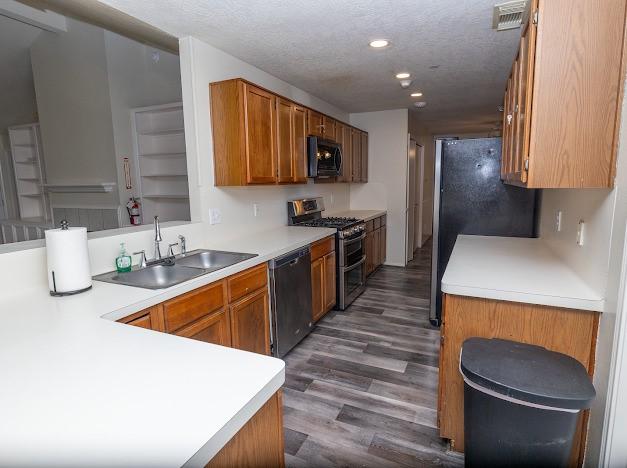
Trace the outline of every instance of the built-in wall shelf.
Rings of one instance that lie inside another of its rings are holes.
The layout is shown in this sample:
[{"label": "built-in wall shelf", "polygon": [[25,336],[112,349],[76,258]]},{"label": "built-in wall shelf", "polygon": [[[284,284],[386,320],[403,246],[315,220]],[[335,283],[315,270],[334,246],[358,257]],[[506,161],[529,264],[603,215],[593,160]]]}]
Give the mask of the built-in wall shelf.
[{"label": "built-in wall shelf", "polygon": [[155,199],[176,200],[188,200],[189,196],[188,195],[178,194],[147,194],[142,196],[144,197],[142,198],[151,199]]},{"label": "built-in wall shelf", "polygon": [[144,220],[152,220],[156,214],[163,221],[190,220],[187,172],[187,166],[182,103],[169,104],[132,109],[132,118],[135,162],[139,181],[138,185],[142,208],[142,216]]},{"label": "built-in wall shelf", "polygon": [[140,154],[139,157],[154,158],[178,158],[185,157],[187,153],[183,152],[181,153],[159,153],[149,154],[151,153],[144,154]]},{"label": "built-in wall shelf", "polygon": [[109,183],[83,184],[43,184],[45,191],[53,193],[111,193],[118,184],[114,182]]},{"label": "built-in wall shelf", "polygon": [[40,189],[45,183],[45,175],[42,162],[43,152],[41,141],[40,128],[38,123],[8,127],[12,161],[13,160],[15,183],[19,209],[21,219],[33,219],[50,220],[49,204],[47,194]]}]

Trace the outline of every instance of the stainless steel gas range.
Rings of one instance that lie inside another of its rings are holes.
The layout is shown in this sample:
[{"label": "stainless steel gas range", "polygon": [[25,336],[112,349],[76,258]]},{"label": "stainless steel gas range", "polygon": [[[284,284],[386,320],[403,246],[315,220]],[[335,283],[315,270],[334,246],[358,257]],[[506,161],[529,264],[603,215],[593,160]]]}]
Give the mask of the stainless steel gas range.
[{"label": "stainless steel gas range", "polygon": [[336,217],[323,217],[322,213],[325,209],[323,199],[319,197],[288,201],[288,224],[292,225],[312,227],[323,227],[336,229],[335,239],[337,260],[336,265],[337,296],[336,307],[343,311],[364,291],[366,278],[365,263],[366,258],[365,251],[365,222],[356,218]]}]

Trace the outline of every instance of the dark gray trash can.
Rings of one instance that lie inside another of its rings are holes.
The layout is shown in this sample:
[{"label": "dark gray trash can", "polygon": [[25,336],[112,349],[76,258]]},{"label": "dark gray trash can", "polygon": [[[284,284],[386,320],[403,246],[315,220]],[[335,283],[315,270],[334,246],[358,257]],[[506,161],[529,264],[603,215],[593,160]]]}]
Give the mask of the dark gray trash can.
[{"label": "dark gray trash can", "polygon": [[595,396],[595,390],[583,365],[573,358],[563,354],[550,351],[542,347],[498,339],[470,338],[463,343],[460,362],[460,371],[464,379],[465,462],[467,467],[567,467],[579,414],[582,409],[589,408]]}]

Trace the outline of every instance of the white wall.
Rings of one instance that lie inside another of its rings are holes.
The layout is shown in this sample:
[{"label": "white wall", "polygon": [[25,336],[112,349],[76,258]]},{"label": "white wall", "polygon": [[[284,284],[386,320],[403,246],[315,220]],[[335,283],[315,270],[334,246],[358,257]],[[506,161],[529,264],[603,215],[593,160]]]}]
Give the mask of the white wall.
[{"label": "white wall", "polygon": [[435,143],[434,136],[427,128],[422,125],[416,112],[409,112],[409,132],[413,139],[424,148],[424,180],[422,232],[425,237],[431,236],[433,231],[433,213],[435,165]]},{"label": "white wall", "polygon": [[[181,68],[190,190],[190,205],[192,221],[208,221],[208,208],[220,209],[223,223],[207,227],[208,238],[235,236],[240,233],[262,230],[287,223],[287,200],[304,196],[324,196],[327,212],[349,209],[349,184],[315,184],[311,181],[307,184],[291,186],[243,187],[214,187],[213,144],[209,106],[209,86],[211,82],[241,77],[284,96],[328,114],[340,120],[348,121],[349,117],[345,112],[259,69],[194,38],[181,39],[180,46]],[[253,203],[259,204],[259,216],[253,217]]]},{"label": "white wall", "polygon": [[[118,185],[121,204],[123,204],[132,196],[138,196],[138,169],[134,163],[133,152],[132,129],[130,109],[140,107],[180,102],[182,99],[179,56],[163,51],[158,51],[158,61],[153,60],[152,56],[155,49],[112,32],[105,30],[104,35],[106,59],[114,137],[114,143]],[[125,185],[123,157],[129,157],[132,169],[133,189],[127,190]]]},{"label": "white wall", "polygon": [[387,209],[387,255],[386,264],[391,265],[404,266],[406,262],[405,249],[406,221],[407,159],[408,109],[398,109],[385,111],[351,114],[351,123],[369,133],[369,165],[368,184],[350,184],[350,209]]},{"label": "white wall", "polygon": [[[117,178],[114,156],[113,131],[104,38],[104,31],[99,28],[67,18],[68,33],[42,32],[31,48],[31,58],[43,143],[47,182],[62,184],[116,182]],[[81,196],[78,204],[74,194],[52,194],[51,199],[54,206],[117,206],[118,195],[115,191],[109,194],[92,194]]]},{"label": "white wall", "polygon": [[[603,189],[543,190],[540,212],[539,236],[547,241],[555,252],[606,298],[605,310],[600,318],[594,383],[597,394],[591,412],[585,466],[594,467],[599,466],[599,457],[602,450],[602,435],[605,422],[605,415],[611,359],[615,341],[614,332],[617,319],[617,306],[627,218],[627,103],[624,99],[623,104],[615,188],[611,190]],[[577,226],[580,219],[585,220],[585,234],[584,245],[580,247],[576,243]],[[562,210],[562,232],[554,232],[555,214],[558,209]],[[627,432],[627,427],[620,427]],[[627,460],[623,460],[623,467]]]}]

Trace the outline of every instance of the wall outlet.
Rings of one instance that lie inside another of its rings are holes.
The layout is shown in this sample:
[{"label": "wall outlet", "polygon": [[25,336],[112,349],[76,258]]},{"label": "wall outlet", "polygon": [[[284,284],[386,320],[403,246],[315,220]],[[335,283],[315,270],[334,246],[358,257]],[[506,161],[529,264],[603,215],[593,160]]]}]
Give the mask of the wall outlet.
[{"label": "wall outlet", "polygon": [[253,206],[253,213],[254,217],[258,217],[260,214],[260,208],[258,204],[256,203],[254,203]]},{"label": "wall outlet", "polygon": [[220,224],[222,220],[222,217],[221,210],[217,208],[210,208],[209,211],[209,224],[211,225]]},{"label": "wall outlet", "polygon": [[555,221],[555,231],[557,232],[561,232],[562,226],[562,212],[563,211],[559,210],[556,212]]},{"label": "wall outlet", "polygon": [[584,245],[585,233],[585,224],[584,220],[580,220],[578,225],[577,236],[577,244],[578,246],[582,246]]}]

